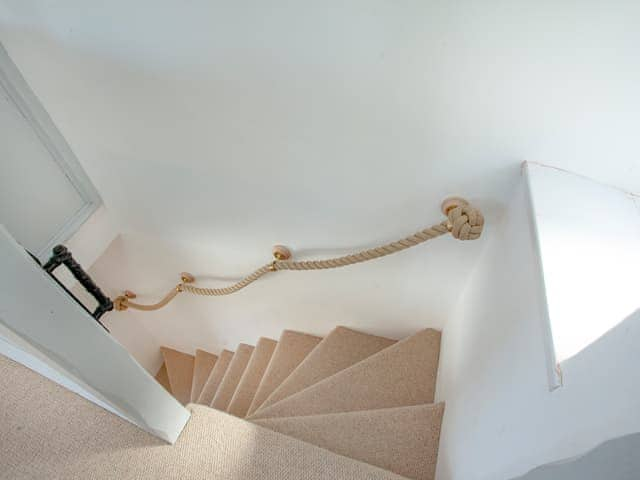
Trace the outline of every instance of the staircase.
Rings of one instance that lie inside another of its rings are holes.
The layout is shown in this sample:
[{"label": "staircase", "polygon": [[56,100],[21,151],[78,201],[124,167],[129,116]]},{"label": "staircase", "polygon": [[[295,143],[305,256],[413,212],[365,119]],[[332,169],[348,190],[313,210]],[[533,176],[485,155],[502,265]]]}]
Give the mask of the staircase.
[{"label": "staircase", "polygon": [[279,433],[411,479],[430,480],[434,478],[444,403],[433,404],[440,345],[440,332],[430,329],[422,330],[400,341],[367,334],[339,326],[324,338],[288,330],[283,332],[279,341],[261,337],[255,346],[240,343],[235,352],[224,350],[217,355],[199,349],[194,356],[165,347],[161,348],[164,361],[155,377],[182,404],[194,403],[213,408]]}]

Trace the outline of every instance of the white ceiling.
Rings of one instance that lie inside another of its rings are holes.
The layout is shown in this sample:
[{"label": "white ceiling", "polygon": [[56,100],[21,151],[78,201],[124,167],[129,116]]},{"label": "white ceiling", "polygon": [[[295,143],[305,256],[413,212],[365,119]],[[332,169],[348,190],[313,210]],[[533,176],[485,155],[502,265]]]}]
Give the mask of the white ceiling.
[{"label": "white ceiling", "polygon": [[[0,39],[62,132],[126,233],[213,250],[224,268],[260,265],[273,243],[287,243],[300,250],[343,249],[392,239],[439,220],[439,202],[448,193],[464,194],[482,207],[491,221],[497,217],[513,186],[523,159],[565,168],[640,193],[640,2],[388,1],[319,2],[251,1],[62,1],[0,0]],[[473,265],[453,244],[443,251],[462,279]],[[424,281],[429,273],[416,268],[413,280]]]},{"label": "white ceiling", "polygon": [[640,191],[640,2],[605,2],[394,2],[371,0],[353,2],[111,1],[107,2],[0,0],[0,38],[96,183],[106,203],[130,229],[209,241],[224,236],[236,240],[259,231],[281,239],[298,238],[310,229],[321,237],[313,245],[352,245],[381,230],[380,236],[392,235],[432,217],[444,193],[457,192],[483,199],[503,199],[512,174],[523,159],[552,164],[631,190]]}]

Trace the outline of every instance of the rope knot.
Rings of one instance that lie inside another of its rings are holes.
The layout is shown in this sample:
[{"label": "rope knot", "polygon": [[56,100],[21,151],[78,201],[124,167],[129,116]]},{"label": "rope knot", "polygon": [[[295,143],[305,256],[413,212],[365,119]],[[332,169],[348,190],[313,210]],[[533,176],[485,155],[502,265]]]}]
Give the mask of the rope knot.
[{"label": "rope knot", "polygon": [[462,240],[473,240],[479,238],[483,230],[484,220],[483,216],[479,210],[468,204],[463,204],[450,209],[447,213],[448,220],[451,233],[454,238]]}]

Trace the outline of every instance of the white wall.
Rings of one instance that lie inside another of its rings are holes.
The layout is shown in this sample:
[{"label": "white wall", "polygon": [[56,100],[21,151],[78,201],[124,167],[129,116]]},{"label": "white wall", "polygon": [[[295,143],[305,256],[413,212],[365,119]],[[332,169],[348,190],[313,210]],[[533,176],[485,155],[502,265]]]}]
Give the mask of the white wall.
[{"label": "white wall", "polygon": [[519,480],[637,480],[640,472],[640,458],[637,454],[640,450],[640,434],[633,434],[614,439],[606,442],[595,449],[578,458],[568,459],[552,464],[540,467],[522,477],[518,477]]},{"label": "white wall", "polygon": [[443,426],[438,467],[438,480],[499,480],[521,475],[539,465],[581,454],[608,439],[640,430],[640,412],[637,407],[640,396],[640,377],[636,374],[640,356],[640,310],[636,312],[585,350],[564,363],[564,386],[552,392],[548,388],[543,331],[545,314],[533,235],[527,208],[525,188],[522,181],[512,199],[511,205],[463,291],[456,311],[444,329],[437,398],[447,402]]},{"label": "white wall", "polygon": [[[271,244],[289,243],[300,257],[330,255],[409,233],[439,218],[438,203],[449,192],[468,195],[494,220],[499,217],[520,162],[526,158],[567,168],[637,191],[640,177],[637,126],[640,122],[638,1],[534,2],[388,2],[384,0],[322,3],[194,2],[186,11],[182,2],[104,2],[99,6],[76,0],[60,5],[40,1],[8,0],[0,4],[0,38],[97,185],[109,210],[127,231],[96,264],[92,272],[112,296],[129,287],[151,301],[172,286],[181,270],[233,279],[268,260]],[[338,322],[397,337],[425,326],[444,326],[485,241],[491,238],[489,231],[484,241],[461,245],[444,239],[391,258],[337,272],[311,273],[303,280],[286,272],[227,299],[181,299],[160,314],[112,313],[105,318],[116,337],[135,351],[148,369],[157,366],[157,347],[161,342],[190,352],[197,347],[215,350],[294,328],[322,334]],[[459,310],[445,332],[450,344],[444,346],[442,389],[474,399],[487,381],[496,394],[510,382],[491,376],[503,368],[538,372],[535,316],[512,284],[531,290],[536,269],[524,262],[521,270],[509,271],[507,259],[519,263],[530,254],[523,233],[507,229],[485,256],[464,296],[478,309]],[[484,312],[489,330],[466,324]],[[510,251],[509,235],[524,241],[523,252]],[[468,420],[461,405],[450,404],[451,416]],[[457,381],[469,371],[480,372],[466,383]],[[509,402],[497,402],[502,409],[517,408]],[[508,256],[501,259],[500,241]]]},{"label": "white wall", "polygon": [[[439,203],[448,193],[465,195],[482,207],[491,224],[499,215],[524,158],[554,164],[635,190],[640,189],[640,143],[636,140],[640,114],[640,72],[638,58],[640,3],[626,0],[569,2],[529,2],[449,0],[394,2],[380,0],[310,2],[216,1],[171,2],[114,0],[96,5],[79,0],[56,4],[39,0],[0,1],[0,38],[68,140],[126,234],[94,271],[113,296],[126,287],[143,295],[142,301],[156,299],[171,287],[180,271],[235,278],[266,262],[273,243],[290,244],[300,259],[328,255],[393,239],[440,218]],[[182,349],[234,347],[240,341],[253,342],[258,335],[277,336],[281,328],[298,328],[322,334],[339,322],[380,333],[399,336],[424,326],[444,326],[482,246],[441,241],[389,259],[341,271],[307,274],[304,281],[289,273],[266,281],[231,299],[197,299],[182,310],[170,308],[158,314],[109,314],[114,333],[131,326],[130,339],[146,336]]]},{"label": "white wall", "polygon": [[[107,314],[104,321],[115,337],[132,352],[145,367],[155,373],[160,363],[159,346],[165,345],[193,353],[197,347],[219,353],[224,348],[235,350],[240,342],[254,344],[261,335],[277,339],[284,329],[294,329],[324,336],[337,325],[345,325],[379,335],[401,338],[425,327],[441,328],[459,295],[459,287],[481,251],[485,237],[477,241],[460,242],[447,235],[390,257],[330,271],[295,272],[279,272],[266,276],[238,293],[225,297],[199,297],[184,293],[162,310],[152,312],[126,311]],[[268,246],[261,254],[237,261],[235,257],[226,257],[220,248],[171,244],[155,238],[125,234],[117,238],[90,270],[91,275],[113,298],[125,289],[134,290],[139,296],[136,301],[149,304],[157,301],[179,281],[179,272],[186,270],[197,276],[197,284],[207,286],[227,285],[272,260]],[[345,249],[310,252],[293,251],[297,259],[323,258],[353,251]],[[435,205],[424,218],[425,226],[443,220],[442,214]],[[398,232],[398,238],[411,231]]]},{"label": "white wall", "polygon": [[97,209],[92,215],[65,244],[73,254],[74,258],[86,269],[90,268],[96,261],[106,250],[119,233],[119,226],[111,214],[104,205]]},{"label": "white wall", "polygon": [[640,269],[640,211],[636,204],[640,199],[623,191],[565,171],[530,163],[526,169],[530,187],[539,245],[556,360],[560,363],[576,354],[640,307],[640,296],[638,286],[638,273]]},{"label": "white wall", "polygon": [[[87,271],[105,252],[118,235],[119,228],[111,213],[107,210],[105,206],[101,205],[79,228],[69,239],[63,242],[69,249],[78,263]],[[81,299],[90,310],[96,306],[95,300],[82,289],[72,275],[65,267],[61,266],[54,271],[55,276],[66,286],[73,291],[74,295]]]}]

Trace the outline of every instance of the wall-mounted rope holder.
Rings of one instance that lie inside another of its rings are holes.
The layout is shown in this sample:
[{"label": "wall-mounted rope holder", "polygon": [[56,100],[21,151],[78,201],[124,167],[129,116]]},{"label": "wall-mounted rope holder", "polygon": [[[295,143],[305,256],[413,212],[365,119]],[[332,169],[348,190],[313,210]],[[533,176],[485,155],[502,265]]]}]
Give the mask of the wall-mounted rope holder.
[{"label": "wall-mounted rope holder", "polygon": [[274,246],[272,252],[274,260],[233,284],[225,287],[217,288],[206,288],[195,286],[195,277],[187,272],[181,273],[181,281],[156,304],[140,304],[132,301],[137,296],[128,290],[114,300],[115,309],[121,311],[129,308],[146,311],[158,310],[168,304],[180,293],[185,292],[196,295],[207,296],[220,296],[232,294],[246,287],[266,274],[284,270],[306,271],[338,268],[375,259],[396,253],[448,233],[458,240],[474,240],[480,237],[484,224],[483,214],[460,197],[449,197],[442,204],[442,211],[447,218],[443,221],[397,241],[344,256],[321,260],[296,261],[291,259],[292,255],[288,248],[280,245]]}]

